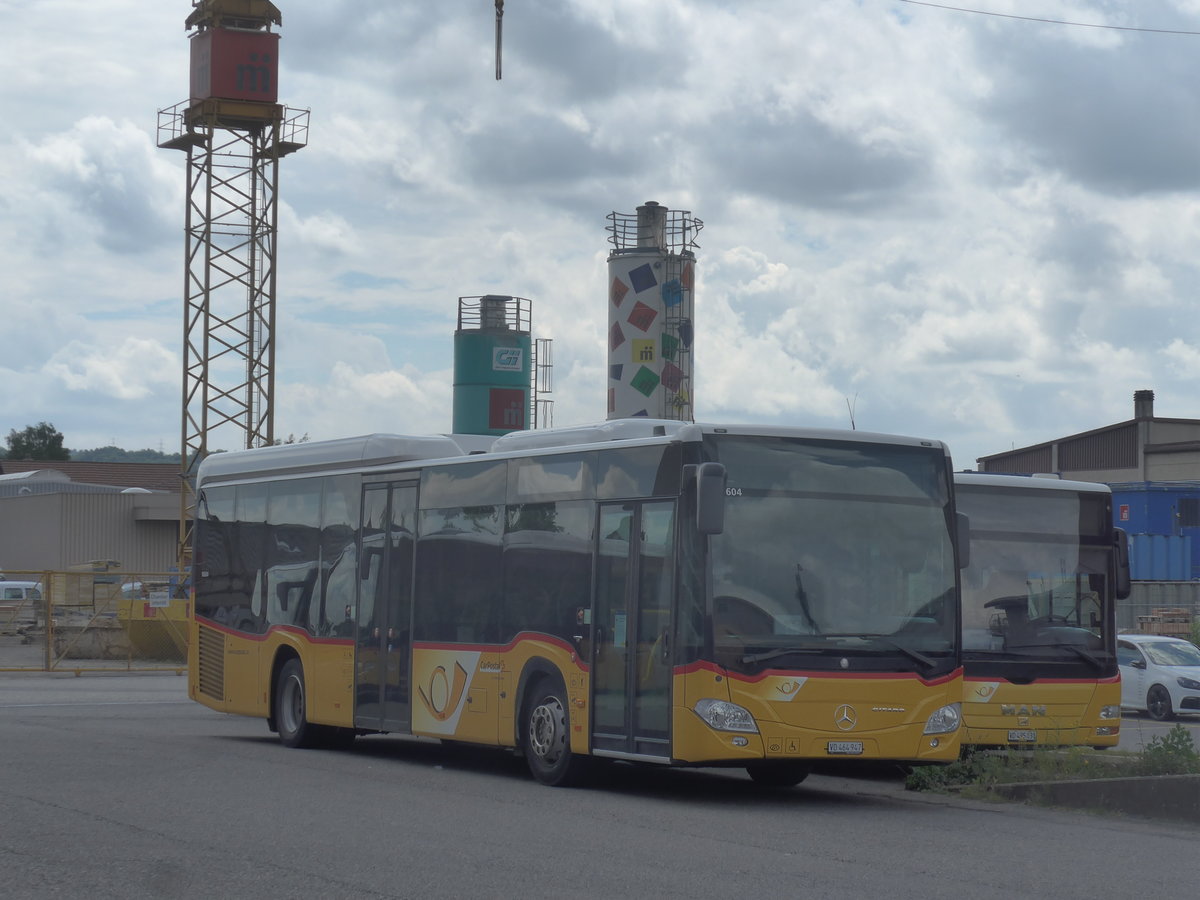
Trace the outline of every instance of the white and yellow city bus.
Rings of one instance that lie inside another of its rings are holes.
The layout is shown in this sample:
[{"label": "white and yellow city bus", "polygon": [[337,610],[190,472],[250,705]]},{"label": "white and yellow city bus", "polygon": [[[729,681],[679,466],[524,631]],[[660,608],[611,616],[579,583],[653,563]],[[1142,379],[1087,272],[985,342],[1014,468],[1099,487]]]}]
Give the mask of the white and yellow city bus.
[{"label": "white and yellow city bus", "polygon": [[795,785],[818,760],[944,762],[957,758],[962,694],[957,549],[966,532],[954,512],[950,458],[941,442],[852,432],[705,425],[633,418],[587,427],[515,433],[497,439],[487,451],[466,453],[452,437],[371,436],[211,455],[198,470],[190,697],[223,712],[264,717],[287,746],[347,744],[358,734],[400,733],[498,746],[523,753],[535,777],[549,785],[577,781],[592,757],[671,765],[744,767],[763,784]]},{"label": "white and yellow city bus", "polygon": [[1123,531],[1113,527],[1111,492],[1107,485],[1037,477],[960,472],[954,475],[957,509],[968,517],[970,530],[970,564],[962,574],[965,746],[1020,747],[1081,745],[1107,748],[1118,744],[1120,727],[1120,684],[1116,656],[1115,600],[1129,595],[1130,582],[1127,541]]}]

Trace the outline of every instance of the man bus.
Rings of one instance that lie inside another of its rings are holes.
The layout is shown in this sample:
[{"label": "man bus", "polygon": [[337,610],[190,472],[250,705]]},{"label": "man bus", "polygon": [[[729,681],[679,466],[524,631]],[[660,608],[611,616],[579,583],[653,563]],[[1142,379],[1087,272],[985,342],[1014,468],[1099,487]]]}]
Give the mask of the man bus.
[{"label": "man bus", "polygon": [[797,784],[819,760],[945,762],[958,757],[961,683],[958,571],[959,520],[954,513],[950,456],[941,442],[852,432],[703,425],[633,418],[577,428],[513,433],[496,439],[488,451],[465,453],[453,437],[372,436],[210,455],[199,469],[189,694],[223,712],[264,717],[286,746],[345,744],[368,732],[406,734],[505,747],[523,753],[535,778],[552,785],[577,781],[591,757],[675,765],[744,767],[759,783]]},{"label": "man bus", "polygon": [[1111,492],[1106,485],[1048,478],[963,472],[954,474],[957,509],[968,517],[970,530],[970,565],[963,571],[964,746],[1021,747],[1082,745],[1106,748],[1118,744],[1120,725],[1120,685],[1116,657],[1115,600],[1129,596],[1130,579],[1126,533],[1113,527]]}]

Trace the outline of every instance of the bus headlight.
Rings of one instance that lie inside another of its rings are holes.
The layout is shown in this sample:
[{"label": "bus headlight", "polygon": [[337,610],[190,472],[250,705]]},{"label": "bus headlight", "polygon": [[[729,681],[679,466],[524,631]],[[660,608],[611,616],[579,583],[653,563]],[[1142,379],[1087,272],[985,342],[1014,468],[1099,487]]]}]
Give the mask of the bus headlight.
[{"label": "bus headlight", "polygon": [[714,730],[739,732],[758,733],[758,728],[751,714],[744,707],[724,700],[706,698],[698,701],[694,707],[694,712]]},{"label": "bus headlight", "polygon": [[961,710],[960,703],[956,702],[942,707],[935,711],[928,719],[924,729],[924,734],[939,734],[953,732],[959,728],[961,721]]},{"label": "bus headlight", "polygon": [[1118,719],[1122,716],[1120,712],[1121,709],[1119,705],[1106,705],[1101,708],[1099,717],[1103,720]]}]

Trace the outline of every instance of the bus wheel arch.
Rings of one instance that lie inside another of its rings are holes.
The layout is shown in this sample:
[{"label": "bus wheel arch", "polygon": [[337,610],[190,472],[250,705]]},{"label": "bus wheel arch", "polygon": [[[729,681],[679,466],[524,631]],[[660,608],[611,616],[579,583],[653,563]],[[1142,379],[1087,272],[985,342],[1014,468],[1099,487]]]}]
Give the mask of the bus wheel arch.
[{"label": "bus wheel arch", "polygon": [[272,681],[272,715],[280,741],[284,746],[292,748],[306,748],[320,745],[323,741],[324,729],[309,722],[307,715],[307,692],[303,667],[299,657],[292,653],[281,653],[277,659]]}]

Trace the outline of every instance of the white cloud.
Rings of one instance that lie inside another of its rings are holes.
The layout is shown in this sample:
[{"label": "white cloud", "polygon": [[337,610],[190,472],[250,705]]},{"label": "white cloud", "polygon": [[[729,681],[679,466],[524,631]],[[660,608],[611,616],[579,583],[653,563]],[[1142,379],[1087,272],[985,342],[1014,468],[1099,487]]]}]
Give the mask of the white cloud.
[{"label": "white cloud", "polygon": [[158,386],[179,384],[180,358],[157,342],[129,336],[118,345],[101,349],[75,340],[69,343],[45,363],[43,370],[45,374],[60,381],[68,390],[97,395],[97,399],[137,400],[149,396]]},{"label": "white cloud", "polygon": [[[329,437],[374,430],[447,430],[456,298],[498,291],[532,299],[535,335],[554,338],[556,424],[600,418],[604,407],[606,214],[654,199],[704,219],[697,264],[697,415],[707,420],[753,419],[844,427],[854,402],[859,427],[946,438],[960,461],[1127,418],[1133,390],[1149,388],[1190,417],[1200,326],[1192,312],[1200,234],[1200,118],[1190,89],[1200,71],[1188,39],[1007,20],[880,0],[851,4],[733,3],[722,0],[529,0],[506,11],[504,80],[494,81],[491,10],[458,4],[359,4],[293,0],[281,31],[281,96],[289,106],[312,108],[308,147],[281,161],[277,352],[277,432]],[[178,439],[185,154],[157,149],[156,112],[187,95],[185,8],[125,0],[64,1],[0,6],[4,33],[54,34],[54,41],[15,42],[0,60],[0,94],[9,128],[0,138],[0,322],[23,337],[6,365],[1,412],[11,428],[49,419],[73,445],[171,446]],[[1049,0],[1039,17],[1200,30],[1198,0],[1118,5]],[[997,0],[992,11],[1027,14],[1019,3]]]}]

